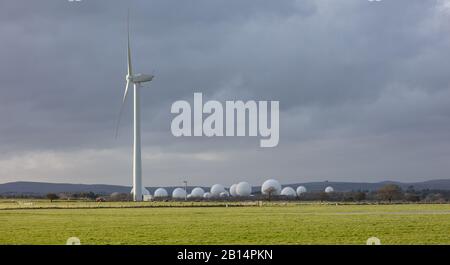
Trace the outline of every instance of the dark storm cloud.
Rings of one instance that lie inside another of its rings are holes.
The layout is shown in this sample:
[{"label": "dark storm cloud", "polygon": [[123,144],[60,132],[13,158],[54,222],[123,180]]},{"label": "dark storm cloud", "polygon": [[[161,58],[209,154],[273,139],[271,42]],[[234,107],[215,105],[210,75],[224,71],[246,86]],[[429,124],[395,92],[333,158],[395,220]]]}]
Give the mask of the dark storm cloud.
[{"label": "dark storm cloud", "polygon": [[[11,104],[14,111],[3,111],[4,119],[9,121],[1,129],[15,131],[8,141],[15,150],[23,145],[27,148],[58,148],[53,141],[61,141],[62,147],[98,144],[102,142],[100,135],[112,135],[115,120],[124,84],[126,30],[125,26],[126,10],[130,6],[132,10],[133,38],[135,68],[155,71],[158,76],[154,83],[151,93],[146,93],[148,112],[161,111],[166,113],[181,90],[203,89],[217,89],[216,84],[212,84],[221,73],[202,73],[206,57],[212,54],[223,39],[222,34],[230,34],[230,30],[254,16],[282,16],[294,13],[292,0],[279,5],[269,1],[262,5],[256,1],[207,1],[138,1],[128,4],[123,1],[85,1],[81,3],[69,3],[62,1],[42,1],[38,3],[29,3],[25,1],[6,2],[11,9],[4,8],[2,28],[5,38],[2,49],[3,64],[1,69],[2,87],[2,106],[7,107]],[[29,130],[48,130],[45,135],[38,133],[32,141]],[[221,67],[217,61],[212,67]],[[230,76],[224,71],[223,76]]]},{"label": "dark storm cloud", "polygon": [[[152,156],[149,169],[171,180],[182,174],[198,176],[198,183],[215,173],[220,178],[239,175],[257,180],[262,174],[283,175],[285,181],[312,178],[344,179],[395,178],[400,179],[446,177],[450,126],[449,78],[450,60],[449,9],[446,1],[393,1],[371,2],[363,0],[329,1],[198,1],[128,1],[84,0],[80,3],[51,0],[36,1],[3,0],[0,10],[0,122],[0,146],[4,159],[37,152],[82,153],[86,150],[117,150],[129,147],[131,140],[131,101],[127,102],[118,140],[114,138],[114,128],[125,83],[126,59],[126,12],[131,8],[133,58],[136,70],[155,74],[156,78],[149,87],[143,90],[143,123],[144,147],[150,155],[159,152],[164,157]],[[208,99],[279,100],[281,108],[280,146],[270,150],[259,150],[257,139],[241,138],[208,139],[200,138],[174,138],[170,132],[170,105],[178,99],[192,100],[193,92],[203,92]],[[113,174],[114,170],[126,170],[127,164],[122,168],[100,173],[97,169],[86,167],[86,175]],[[176,161],[183,170],[161,166]],[[185,154],[198,154],[198,161],[189,159]],[[67,159],[83,159],[76,155],[60,155]],[[391,162],[379,161],[379,157],[392,157]],[[410,165],[422,164],[420,172]],[[262,161],[266,161],[259,171],[254,170]],[[412,158],[403,155],[410,152],[417,152]],[[6,174],[14,171],[14,166]]]}]

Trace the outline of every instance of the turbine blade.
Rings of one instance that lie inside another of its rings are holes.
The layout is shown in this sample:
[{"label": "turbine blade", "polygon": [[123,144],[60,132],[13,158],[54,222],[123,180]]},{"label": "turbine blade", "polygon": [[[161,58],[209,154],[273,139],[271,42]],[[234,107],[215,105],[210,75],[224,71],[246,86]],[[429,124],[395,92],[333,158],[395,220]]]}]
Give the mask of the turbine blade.
[{"label": "turbine blade", "polygon": [[126,87],[124,92],[122,104],[123,105],[126,99],[128,93],[129,87],[131,82],[129,81],[127,81]]},{"label": "turbine blade", "polygon": [[117,121],[115,133],[115,137],[116,139],[118,135],[118,131],[122,114],[124,105],[128,94],[129,87],[131,82],[129,80],[126,85],[126,86],[122,102],[118,116]]},{"label": "turbine blade", "polygon": [[129,10],[128,12],[127,22],[128,40],[127,44],[128,56],[128,76],[132,76],[132,68],[131,55],[130,38],[130,19]]}]

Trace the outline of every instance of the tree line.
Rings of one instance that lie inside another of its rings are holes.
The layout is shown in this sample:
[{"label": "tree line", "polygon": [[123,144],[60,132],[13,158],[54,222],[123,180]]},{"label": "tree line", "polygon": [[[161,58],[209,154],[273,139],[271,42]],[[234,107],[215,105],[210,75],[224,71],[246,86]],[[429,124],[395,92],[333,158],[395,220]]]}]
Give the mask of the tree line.
[{"label": "tree line", "polygon": [[[308,192],[296,197],[274,196],[272,200],[324,201],[339,202],[426,202],[444,203],[450,201],[450,190],[434,190],[428,189],[416,190],[412,185],[404,190],[399,186],[394,184],[388,184],[375,191],[365,191],[361,190],[342,192],[334,192],[330,193],[322,192]],[[116,192],[111,194],[100,194],[92,192],[75,192],[71,193],[49,193],[45,195],[28,194],[6,194],[0,195],[0,198],[16,198],[39,199],[47,199],[51,201],[60,200],[72,200],[103,201],[131,201],[133,197],[128,193],[120,193]],[[220,200],[267,200],[266,196],[259,194],[254,194],[253,196],[244,198],[242,197],[236,197],[220,198]],[[219,200],[217,199],[209,199],[212,200]]]}]

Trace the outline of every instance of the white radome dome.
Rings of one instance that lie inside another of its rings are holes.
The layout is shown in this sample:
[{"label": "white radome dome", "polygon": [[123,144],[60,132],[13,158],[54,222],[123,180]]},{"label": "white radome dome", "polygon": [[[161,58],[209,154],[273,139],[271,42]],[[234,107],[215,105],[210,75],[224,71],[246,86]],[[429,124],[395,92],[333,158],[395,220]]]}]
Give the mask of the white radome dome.
[{"label": "white radome dome", "polygon": [[157,188],[159,189],[156,189],[154,193],[154,197],[157,198],[168,197],[168,191],[167,193],[166,189],[162,188]]},{"label": "white radome dome", "polygon": [[291,197],[295,197],[297,194],[295,190],[291,187],[286,187],[282,189],[281,194],[281,195]]},{"label": "white radome dome", "polygon": [[252,189],[251,185],[247,182],[241,182],[237,185],[236,190],[236,192],[238,196],[242,196],[246,197],[250,195],[252,191]]},{"label": "white radome dome", "polygon": [[[151,193],[144,187],[142,187],[142,193],[143,197],[145,195],[151,195]],[[134,194],[134,188],[132,188],[130,192],[132,194]]]},{"label": "white radome dome", "polygon": [[230,191],[230,195],[234,197],[238,196],[237,191],[236,193],[237,184],[233,184],[233,186],[232,184],[229,190]]},{"label": "white radome dome", "polygon": [[304,186],[301,186],[297,187],[297,188],[296,192],[298,196],[302,196],[300,195],[307,192],[307,190]]},{"label": "white radome dome", "polygon": [[205,198],[206,199],[211,198],[211,193],[209,192],[205,192],[203,196],[203,198]]},{"label": "white radome dome", "polygon": [[192,194],[187,194],[186,198],[189,199],[193,198],[192,197]]},{"label": "white radome dome", "polygon": [[223,192],[222,192],[218,195],[223,198],[228,197],[230,196],[229,192],[225,191]]},{"label": "white radome dome", "polygon": [[261,188],[261,192],[266,195],[270,194],[273,195],[279,195],[281,191],[281,187],[280,183],[276,180],[272,179],[269,179],[264,182]]},{"label": "white radome dome", "polygon": [[225,192],[225,189],[223,185],[219,184],[216,184],[211,187],[210,192],[213,197],[219,197],[222,192]]},{"label": "white radome dome", "polygon": [[183,189],[181,188],[177,188],[173,190],[172,194],[172,198],[177,199],[185,199],[186,197],[186,191]]},{"label": "white radome dome", "polygon": [[331,193],[334,192],[334,188],[330,186],[329,186],[325,188],[325,192],[327,193]]},{"label": "white radome dome", "polygon": [[197,187],[192,190],[190,195],[192,196],[190,197],[197,198],[201,198],[203,197],[205,192],[204,191],[202,188],[198,187]]}]

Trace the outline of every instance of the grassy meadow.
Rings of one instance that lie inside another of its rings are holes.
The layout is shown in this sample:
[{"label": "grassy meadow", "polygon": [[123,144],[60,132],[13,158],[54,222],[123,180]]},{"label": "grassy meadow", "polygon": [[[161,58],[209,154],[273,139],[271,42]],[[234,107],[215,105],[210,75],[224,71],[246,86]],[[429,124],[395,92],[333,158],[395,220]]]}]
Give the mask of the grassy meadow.
[{"label": "grassy meadow", "polygon": [[160,202],[126,203],[104,202],[100,203],[75,201],[71,202],[59,201],[51,203],[47,201],[5,201],[0,201],[0,244],[65,244],[68,237],[78,237],[82,244],[264,244],[365,244],[368,238],[374,236],[379,238],[382,244],[450,244],[450,204],[352,205],[342,205],[313,203],[283,202],[264,203],[252,202],[217,203],[211,202]]}]

